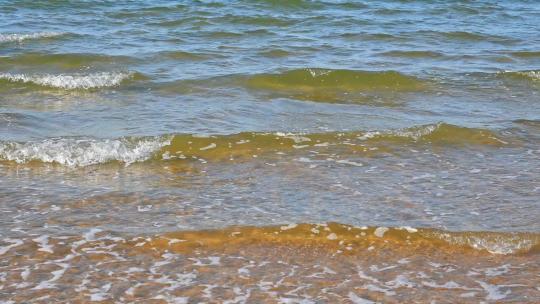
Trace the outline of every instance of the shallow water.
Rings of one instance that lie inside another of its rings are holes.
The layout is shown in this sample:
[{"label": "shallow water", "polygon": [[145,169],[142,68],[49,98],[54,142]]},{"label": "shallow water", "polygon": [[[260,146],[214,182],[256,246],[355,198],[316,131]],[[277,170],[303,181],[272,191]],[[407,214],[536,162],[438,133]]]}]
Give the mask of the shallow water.
[{"label": "shallow water", "polygon": [[540,257],[540,48],[540,5],[533,1],[467,2],[425,1],[181,1],[19,1],[2,1],[0,11],[0,302],[159,302],[178,303],[219,302],[318,303],[348,301],[353,303],[448,302],[539,302]]}]

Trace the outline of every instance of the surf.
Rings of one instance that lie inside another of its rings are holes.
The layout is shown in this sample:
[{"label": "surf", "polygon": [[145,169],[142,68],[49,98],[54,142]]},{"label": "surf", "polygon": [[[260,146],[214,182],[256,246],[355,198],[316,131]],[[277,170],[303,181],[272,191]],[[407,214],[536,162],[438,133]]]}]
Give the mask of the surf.
[{"label": "surf", "polygon": [[516,139],[508,139],[491,130],[468,128],[442,123],[392,130],[313,133],[249,132],[225,135],[172,134],[158,136],[128,137],[115,139],[73,138],[57,138],[38,141],[21,142],[7,141],[0,142],[0,160],[22,163],[34,162],[53,163],[74,167],[93,165],[114,161],[126,164],[151,160],[166,161],[188,161],[200,159],[207,161],[235,161],[252,159],[253,157],[284,153],[300,153],[307,150],[338,151],[342,154],[369,157],[373,155],[398,151],[402,147],[435,146],[444,147],[484,146],[499,147],[515,145]]}]

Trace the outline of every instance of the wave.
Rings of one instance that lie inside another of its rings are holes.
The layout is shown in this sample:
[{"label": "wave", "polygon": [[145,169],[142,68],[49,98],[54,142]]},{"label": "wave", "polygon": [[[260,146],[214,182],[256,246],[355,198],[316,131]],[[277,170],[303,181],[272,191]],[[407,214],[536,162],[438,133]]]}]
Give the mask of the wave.
[{"label": "wave", "polygon": [[281,97],[291,97],[303,100],[330,102],[356,102],[369,101],[376,97],[389,93],[419,91],[427,88],[427,82],[412,76],[408,76],[394,71],[383,71],[379,72],[371,71],[346,70],[314,68],[303,68],[275,74],[260,74],[247,77],[244,81],[244,85],[249,89],[266,91]]},{"label": "wave", "polygon": [[450,32],[442,32],[442,35],[447,36],[445,37],[463,40],[476,40],[478,41],[485,40],[490,37],[489,35],[485,35],[483,34],[470,32],[460,31],[454,31]]},{"label": "wave", "polygon": [[516,51],[510,53],[512,56],[520,58],[540,58],[540,51]]},{"label": "wave", "polygon": [[214,160],[225,160],[241,158],[250,158],[254,155],[292,151],[303,149],[339,149],[343,153],[350,153],[367,155],[389,151],[391,145],[398,146],[409,144],[462,145],[468,144],[501,146],[507,143],[490,131],[486,130],[465,128],[442,123],[421,126],[398,130],[384,131],[352,132],[343,133],[339,132],[306,134],[298,133],[243,133],[232,135],[201,137],[196,137],[192,135],[176,135],[169,146],[164,147],[160,153],[167,159],[181,159],[200,158]]},{"label": "wave", "polygon": [[[166,94],[191,91],[195,92],[207,90],[209,88],[226,88],[237,87],[246,89],[255,94],[259,94],[264,98],[289,98],[307,101],[330,103],[350,103],[384,105],[392,106],[396,104],[401,94],[430,90],[431,82],[412,76],[405,75],[394,71],[370,71],[335,69],[309,68],[302,68],[276,73],[265,73],[249,75],[241,74],[232,74],[203,79],[181,80],[156,84],[155,89]],[[280,51],[277,55],[287,55]],[[266,56],[274,56],[277,54],[273,53]]]},{"label": "wave", "polygon": [[[88,247],[89,243],[106,241],[108,250],[127,250],[180,253],[192,253],[201,250],[220,251],[226,249],[242,250],[252,246],[260,248],[302,248],[309,251],[315,248],[322,251],[341,252],[350,255],[379,255],[383,251],[390,254],[400,253],[401,256],[429,255],[431,253],[448,254],[527,255],[540,253],[540,234],[532,232],[449,231],[429,228],[369,226],[356,226],[332,222],[315,224],[309,223],[294,223],[285,225],[269,226],[232,226],[220,229],[202,230],[185,230],[124,238],[112,236],[109,232],[94,228],[80,236],[46,237],[49,241],[41,241],[42,247],[59,250],[61,246],[74,247]],[[16,242],[8,242],[15,245],[0,247],[0,256],[24,244],[24,239]],[[28,241],[39,242],[39,238],[34,238]],[[112,247],[117,242],[122,245]],[[24,246],[28,248],[37,248],[34,246]]]},{"label": "wave", "polygon": [[509,142],[501,139],[498,134],[488,130],[468,128],[439,123],[397,130],[358,132],[337,132],[305,134],[301,133],[256,133],[250,132],[228,135],[204,136],[182,134],[148,137],[134,137],[102,140],[83,138],[62,138],[20,143],[9,141],[0,142],[0,160],[22,163],[37,161],[48,163],[56,163],[69,166],[84,166],[116,161],[128,164],[151,159],[169,161],[175,160],[186,161],[192,160],[225,161],[244,160],[259,156],[316,150],[337,150],[341,155],[348,154],[359,156],[367,156],[379,153],[390,152],[407,145],[433,145],[452,146],[475,145],[504,146]]},{"label": "wave", "polygon": [[3,81],[9,85],[24,84],[28,84],[52,88],[73,90],[78,89],[91,89],[107,87],[112,87],[120,85],[124,81],[130,79],[138,79],[142,78],[142,75],[132,72],[97,72],[99,73],[81,74],[60,74],[56,75],[50,74],[36,74],[32,75],[26,74],[22,74],[0,73],[0,87]]},{"label": "wave", "polygon": [[390,52],[385,52],[380,55],[395,57],[416,58],[437,58],[442,57],[445,55],[443,54],[438,52],[430,51],[388,51]]},{"label": "wave", "polygon": [[417,30],[419,31],[407,32],[402,32],[401,35],[404,35],[412,39],[418,36],[422,36],[434,38],[438,40],[443,39],[448,40],[461,41],[471,43],[486,42],[499,44],[506,45],[512,45],[519,41],[514,38],[507,36],[484,33],[480,32],[464,31],[447,31],[425,30]]},{"label": "wave", "polygon": [[495,43],[501,43],[506,44],[516,42],[513,38],[502,36],[475,32],[457,31],[452,31],[450,32],[438,32],[443,36],[447,38],[458,40],[471,41],[487,41]]},{"label": "wave", "polygon": [[4,142],[0,143],[0,159],[22,163],[26,163],[34,161],[49,163],[56,163],[72,167],[77,166],[85,166],[99,164],[114,161],[118,161],[128,164],[149,159],[154,153],[162,147],[170,143],[170,138],[164,137],[148,137],[146,138],[135,138],[105,139],[101,140],[95,139],[86,139],[64,138],[49,139],[36,142],[27,142],[23,143],[15,142]]},{"label": "wave", "polygon": [[156,54],[156,57],[161,57],[174,60],[193,61],[201,61],[209,59],[213,57],[219,57],[216,55],[214,56],[210,54],[204,53],[199,53],[183,51],[164,51],[166,52],[161,52]]},{"label": "wave", "polygon": [[296,0],[283,1],[277,0],[258,0],[253,2],[258,3],[272,7],[270,8],[279,9],[310,9],[321,8],[321,3],[315,2],[316,1]]},{"label": "wave", "polygon": [[517,119],[519,120],[514,120],[513,123],[529,126],[534,127],[540,127],[540,120],[522,119]]},{"label": "wave", "polygon": [[396,42],[408,40],[409,39],[403,36],[398,36],[386,33],[362,33],[352,32],[348,32],[346,33],[340,34],[339,36],[349,40],[372,41],[394,41]]},{"label": "wave", "polygon": [[271,49],[269,50],[264,50],[259,52],[259,55],[270,58],[274,58],[287,57],[292,55],[294,54],[290,52],[282,49]]},{"label": "wave", "polygon": [[0,32],[0,43],[4,43],[15,42],[20,43],[27,40],[35,40],[51,38],[60,37],[58,36],[66,35],[66,33],[58,32],[39,32],[37,33],[24,33],[26,34],[21,33],[17,34],[18,33],[8,34],[1,34]]},{"label": "wave", "polygon": [[524,80],[536,82],[540,82],[540,70],[530,70],[526,71],[505,71],[497,74],[505,78],[520,80]]},{"label": "wave", "polygon": [[274,26],[281,27],[293,25],[295,22],[294,20],[289,18],[264,15],[227,15],[218,19],[220,23],[240,24],[244,25],[265,26]]},{"label": "wave", "polygon": [[[219,230],[193,231],[167,233],[151,240],[146,246],[157,249],[183,252],[203,247],[218,248],[228,246],[240,247],[249,244],[288,244],[300,247],[314,245],[346,249],[351,254],[355,253],[366,254],[365,249],[372,246],[377,247],[403,248],[408,247],[441,250],[478,250],[493,254],[500,254],[504,255],[513,254],[538,253],[540,248],[540,234],[536,233],[470,232],[455,232],[425,228],[399,227],[394,228],[384,227],[358,227],[336,223],[314,224],[301,223],[282,226],[260,227],[243,226],[239,227],[232,227]],[[184,241],[180,242],[169,242],[176,239]]]}]

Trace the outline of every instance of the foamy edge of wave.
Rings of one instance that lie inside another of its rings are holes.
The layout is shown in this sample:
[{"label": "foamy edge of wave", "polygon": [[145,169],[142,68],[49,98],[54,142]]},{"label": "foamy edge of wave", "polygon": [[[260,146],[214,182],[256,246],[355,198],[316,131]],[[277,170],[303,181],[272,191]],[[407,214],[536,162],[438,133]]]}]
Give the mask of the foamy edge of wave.
[{"label": "foamy edge of wave", "polygon": [[387,131],[368,131],[363,135],[358,138],[361,140],[365,140],[373,138],[388,136],[392,136],[411,139],[417,141],[437,131],[446,124],[439,122],[440,123],[431,124],[415,127],[402,129]]},{"label": "foamy edge of wave", "polygon": [[124,162],[127,165],[137,162],[141,162],[147,160],[163,147],[171,143],[172,137],[151,137],[136,139],[129,138],[113,139],[83,139],[61,138],[48,139],[37,142],[27,142],[23,143],[15,142],[4,142],[0,143],[0,159],[22,163],[26,163],[32,161],[39,161],[47,163],[56,163],[71,167],[76,167],[94,165],[114,161]]},{"label": "foamy edge of wave", "polygon": [[3,79],[12,82],[32,83],[38,85],[66,89],[90,89],[104,87],[110,87],[119,85],[121,82],[133,76],[134,72],[99,72],[101,73],[85,74],[63,74],[55,75],[49,74],[35,75],[0,73],[0,79]]},{"label": "foamy edge of wave", "polygon": [[534,81],[540,81],[540,70],[531,70],[527,71],[508,71],[500,72],[503,74],[512,75],[516,75],[524,77]]},{"label": "foamy edge of wave", "polygon": [[21,33],[3,34],[0,33],[0,43],[7,42],[22,42],[26,40],[38,39],[43,38],[50,38],[64,35],[67,33],[59,32],[41,32],[37,33],[29,33],[25,34]]},{"label": "foamy edge of wave", "polygon": [[513,236],[511,235],[503,237],[495,235],[486,235],[482,236],[474,235],[454,235],[447,233],[441,233],[435,236],[446,242],[453,245],[465,245],[477,250],[485,250],[493,254],[497,254],[506,255],[529,250],[537,244],[533,240],[520,238],[519,236]]}]

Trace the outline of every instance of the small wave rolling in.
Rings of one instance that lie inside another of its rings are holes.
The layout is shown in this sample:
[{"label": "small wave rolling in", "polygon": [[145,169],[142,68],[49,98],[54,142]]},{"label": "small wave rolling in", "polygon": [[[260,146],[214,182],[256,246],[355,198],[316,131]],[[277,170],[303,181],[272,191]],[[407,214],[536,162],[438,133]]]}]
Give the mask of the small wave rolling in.
[{"label": "small wave rolling in", "polygon": [[117,86],[125,80],[132,77],[133,73],[116,72],[112,73],[103,72],[103,73],[84,74],[62,75],[53,75],[49,74],[37,75],[13,74],[0,74],[0,80],[14,84],[30,84],[47,87],[71,90],[78,89],[91,89]]},{"label": "small wave rolling in", "polygon": [[307,100],[329,102],[346,102],[349,100],[354,101],[360,99],[370,93],[374,94],[378,92],[385,93],[415,91],[425,89],[426,85],[416,78],[407,76],[394,71],[373,72],[345,70],[337,70],[313,68],[293,70],[278,74],[263,74],[250,77],[245,81],[247,87],[258,90],[264,90],[271,93],[302,100]]},{"label": "small wave rolling in", "polygon": [[15,42],[20,43],[26,41],[37,40],[42,39],[53,38],[58,37],[64,35],[64,33],[58,32],[36,32],[38,33],[18,34],[15,33],[11,34],[0,34],[0,43],[4,43]]},{"label": "small wave rolling in", "polygon": [[0,9],[0,303],[408,303],[540,303],[540,204],[540,101],[539,4],[533,1],[399,1],[185,1],[4,1]]},{"label": "small wave rolling in", "polygon": [[60,138],[48,139],[36,142],[0,142],[0,160],[24,163],[35,161],[65,165],[70,167],[93,165],[114,161],[130,164],[151,159],[172,160],[185,160],[196,159],[221,161],[250,158],[254,156],[305,150],[323,150],[328,151],[337,150],[343,155],[347,152],[351,154],[363,154],[367,156],[377,153],[383,153],[401,149],[407,146],[427,147],[433,146],[461,147],[466,145],[479,146],[504,146],[510,144],[491,131],[465,128],[441,123],[398,130],[337,133],[304,134],[300,133],[243,133],[228,135],[207,136],[193,135],[168,135],[152,137],[109,139]]}]

